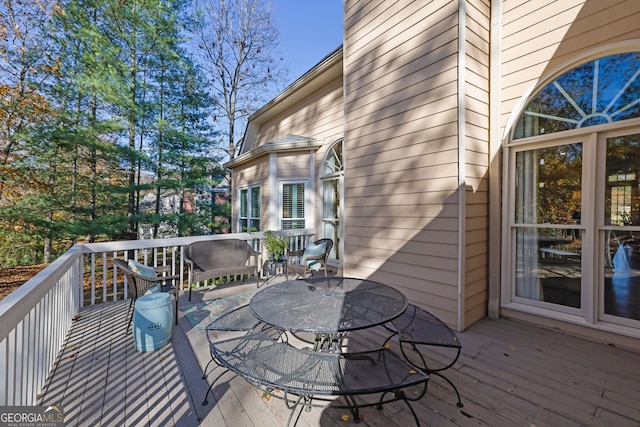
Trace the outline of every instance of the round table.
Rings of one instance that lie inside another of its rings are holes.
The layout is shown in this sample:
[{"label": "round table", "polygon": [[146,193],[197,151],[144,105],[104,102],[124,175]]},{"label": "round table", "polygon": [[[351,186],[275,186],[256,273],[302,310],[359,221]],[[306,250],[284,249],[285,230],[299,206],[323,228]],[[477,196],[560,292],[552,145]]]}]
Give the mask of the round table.
[{"label": "round table", "polygon": [[296,332],[310,332],[318,334],[332,334],[361,329],[383,324],[399,316],[406,310],[407,304],[405,296],[393,287],[380,283],[364,279],[337,277],[316,277],[318,278],[298,279],[279,283],[259,291],[250,300],[250,309],[259,320],[282,330]]}]

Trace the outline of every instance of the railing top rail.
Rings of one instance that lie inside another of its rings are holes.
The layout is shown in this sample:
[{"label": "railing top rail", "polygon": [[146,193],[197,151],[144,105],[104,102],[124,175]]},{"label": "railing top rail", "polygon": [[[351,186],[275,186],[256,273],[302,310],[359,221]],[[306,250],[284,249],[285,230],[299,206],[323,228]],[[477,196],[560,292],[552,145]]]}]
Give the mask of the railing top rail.
[{"label": "railing top rail", "polygon": [[55,284],[78,260],[82,255],[82,249],[80,245],[75,245],[52,263],[46,267],[24,284],[5,297],[0,302],[0,334],[0,339],[8,335],[25,316],[36,306]]},{"label": "railing top rail", "polygon": [[[249,240],[260,239],[264,237],[264,232],[221,234],[200,236],[179,237],[160,239],[138,240],[117,241],[83,244],[82,247],[85,253],[100,253],[112,251],[121,251],[145,249],[151,249],[161,247],[184,246],[197,241],[235,239]],[[297,229],[295,230],[280,230],[275,233],[284,236],[309,235],[315,235],[315,229]]]}]

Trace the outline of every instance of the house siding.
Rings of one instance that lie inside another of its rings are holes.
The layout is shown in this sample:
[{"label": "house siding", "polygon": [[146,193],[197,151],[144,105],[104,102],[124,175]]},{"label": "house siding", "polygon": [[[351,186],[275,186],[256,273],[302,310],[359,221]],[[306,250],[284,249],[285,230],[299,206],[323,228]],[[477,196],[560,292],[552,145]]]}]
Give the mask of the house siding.
[{"label": "house siding", "polygon": [[332,135],[341,135],[343,122],[343,104],[342,75],[322,87],[319,91],[291,106],[281,113],[261,124],[254,145],[254,149],[269,142],[274,141],[286,135],[291,134],[309,137],[322,140]]},{"label": "house siding", "polygon": [[391,3],[380,1],[345,1],[345,195],[345,274],[370,278],[397,286],[406,294],[410,301],[427,307],[449,324],[458,326],[458,243],[459,239],[458,154],[458,71],[458,2],[442,0],[424,3],[404,1]]},{"label": "house siding", "polygon": [[513,110],[522,97],[543,78],[553,71],[567,71],[558,69],[593,49],[623,41],[640,38],[640,2],[633,0],[610,1],[590,0],[568,0],[560,2],[556,1],[502,2],[502,22],[500,74],[501,123],[503,130]]},{"label": "house siding", "polygon": [[[501,256],[503,170],[501,150],[509,126],[526,97],[536,88],[577,64],[626,49],[640,50],[640,2],[636,0],[424,0],[345,0],[342,76],[334,61],[320,62],[307,76],[313,76],[274,100],[250,119],[247,150],[253,150],[291,134],[309,137],[324,144],[315,152],[293,149],[277,151],[234,169],[234,185],[262,182],[264,207],[276,180],[310,178],[314,223],[309,225],[321,233],[318,212],[321,195],[319,189],[321,163],[328,147],[344,135],[344,224],[342,274],[370,278],[398,287],[413,302],[426,308],[460,331],[489,313],[493,317],[500,315],[500,274],[504,272]],[[278,170],[267,171],[270,163]],[[263,225],[268,222],[263,208]]]},{"label": "house siding", "polygon": [[[279,207],[279,193],[270,194],[270,189],[276,189],[280,180],[308,180],[316,175],[327,148],[334,142],[343,136],[344,113],[342,73],[324,83],[316,90],[311,90],[295,103],[284,102],[284,107],[277,105],[273,108],[279,111],[265,119],[261,115],[259,120],[252,120],[250,125],[255,127],[255,138],[251,141],[251,149],[255,150],[266,144],[290,135],[297,135],[323,142],[323,146],[312,155],[309,150],[303,151],[284,151],[262,156],[244,164],[233,168],[234,173],[233,182],[234,188],[258,182],[261,183],[261,222],[263,230],[269,228],[269,224],[279,224],[279,208],[275,210],[271,207]],[[314,218],[306,225],[311,228],[318,228],[317,179],[313,179],[306,190],[314,195],[311,211],[307,213],[307,218]],[[235,199],[232,212],[237,217],[239,207]],[[270,203],[270,196],[276,199],[277,203]],[[268,218],[271,211],[278,218]],[[313,160],[314,174],[310,170],[310,165]],[[275,162],[271,162],[270,156],[275,156]]]}]

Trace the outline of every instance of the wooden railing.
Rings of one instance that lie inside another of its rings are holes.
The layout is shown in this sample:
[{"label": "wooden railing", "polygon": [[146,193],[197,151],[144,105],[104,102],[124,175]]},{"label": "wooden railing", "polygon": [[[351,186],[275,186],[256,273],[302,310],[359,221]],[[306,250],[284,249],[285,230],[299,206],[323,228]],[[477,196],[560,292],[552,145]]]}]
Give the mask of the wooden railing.
[{"label": "wooden railing", "polygon": [[[249,241],[256,249],[261,251],[262,232],[161,239],[108,242],[76,245],[26,283],[0,301],[0,406],[34,405],[61,348],[64,343],[73,320],[82,306],[128,299],[127,283],[113,265],[113,258],[135,259],[148,265],[159,266],[171,265],[173,274],[181,274],[180,286],[182,290],[187,286],[185,266],[182,261],[185,246],[198,240],[213,240],[237,238]],[[304,247],[315,230],[305,229],[277,233],[288,239],[290,251]],[[234,278],[218,278],[223,281]]]}]

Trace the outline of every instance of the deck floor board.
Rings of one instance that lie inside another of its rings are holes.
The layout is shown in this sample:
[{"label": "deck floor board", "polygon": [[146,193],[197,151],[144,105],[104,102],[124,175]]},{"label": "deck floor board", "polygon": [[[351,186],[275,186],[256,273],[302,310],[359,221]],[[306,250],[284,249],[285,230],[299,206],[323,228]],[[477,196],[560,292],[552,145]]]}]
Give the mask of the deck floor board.
[{"label": "deck floor board", "polygon": [[[638,398],[640,394],[640,353],[619,348],[508,319],[492,320],[484,319],[459,334],[463,347],[461,358],[446,374],[458,387],[464,403],[464,408],[457,408],[455,394],[447,383],[435,376],[430,379],[426,396],[412,404],[423,426],[594,426],[609,425],[639,427],[640,421]],[[227,374],[217,382],[206,406],[201,405],[209,384],[217,375],[221,368],[202,379],[202,372],[210,359],[207,336],[195,330],[181,313],[170,343],[157,351],[142,353],[135,350],[131,332],[125,333],[128,301],[83,308],[70,330],[67,341],[37,404],[63,406],[67,426],[192,426],[273,427],[285,425],[290,412],[282,400],[274,397],[266,399],[241,378]],[[396,402],[379,411],[374,408],[361,409],[361,423],[345,422],[342,418],[350,412],[330,405],[302,412],[297,427],[327,427],[357,425],[363,427],[414,426],[412,415],[404,402]],[[195,290],[190,303],[185,292],[181,299],[181,305],[255,291],[255,283],[248,282],[214,289]],[[386,332],[381,328],[349,338],[349,347],[354,349],[378,344],[384,340]],[[434,348],[434,359],[440,359],[442,351]],[[397,340],[389,343],[397,347]]]}]

